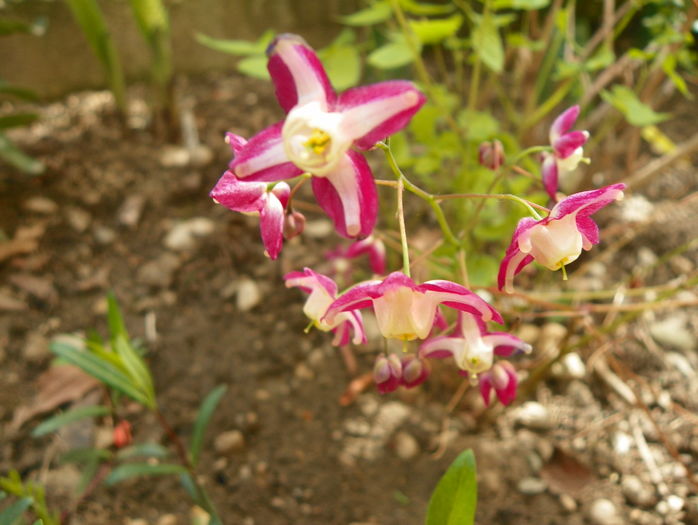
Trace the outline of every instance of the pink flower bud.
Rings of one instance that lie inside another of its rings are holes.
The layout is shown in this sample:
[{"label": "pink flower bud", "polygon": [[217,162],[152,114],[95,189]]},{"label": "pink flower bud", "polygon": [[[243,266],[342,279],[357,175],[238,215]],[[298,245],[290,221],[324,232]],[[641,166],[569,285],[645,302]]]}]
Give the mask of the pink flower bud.
[{"label": "pink flower bud", "polygon": [[412,388],[421,384],[428,378],[430,371],[428,363],[424,360],[415,356],[410,355],[402,358],[402,385],[408,388]]},{"label": "pink flower bud", "polygon": [[113,431],[113,443],[116,448],[122,448],[129,445],[132,441],[131,424],[125,420],[121,420],[116,426]]},{"label": "pink flower bud", "polygon": [[402,363],[397,355],[391,354],[386,357],[383,353],[377,357],[374,366],[373,375],[374,381],[379,392],[383,394],[391,392],[395,390],[400,386],[402,377]]},{"label": "pink flower bud", "polygon": [[283,234],[286,239],[291,239],[301,234],[304,230],[306,220],[304,214],[294,211],[285,216]]},{"label": "pink flower bud", "polygon": [[481,165],[489,169],[494,171],[498,170],[505,161],[503,145],[499,140],[494,140],[490,142],[484,142],[480,144],[478,152],[478,160]]}]

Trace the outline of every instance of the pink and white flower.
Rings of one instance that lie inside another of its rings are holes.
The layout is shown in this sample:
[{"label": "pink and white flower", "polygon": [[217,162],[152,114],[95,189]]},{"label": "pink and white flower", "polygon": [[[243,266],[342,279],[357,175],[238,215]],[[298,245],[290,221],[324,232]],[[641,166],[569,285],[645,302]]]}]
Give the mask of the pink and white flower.
[{"label": "pink and white flower", "polygon": [[395,390],[400,386],[408,388],[412,388],[421,384],[428,378],[430,371],[428,364],[425,359],[412,355],[399,356],[396,354],[391,354],[387,355],[381,354],[376,359],[373,371],[373,378],[379,392],[383,394],[391,392]]},{"label": "pink and white flower", "polygon": [[574,124],[580,113],[580,106],[574,105],[557,117],[550,129],[549,136],[550,143],[553,148],[553,153],[543,153],[542,174],[545,189],[553,201],[558,200],[556,195],[560,178],[573,171],[583,159],[583,146],[587,141],[589,137],[588,131],[569,131]]},{"label": "pink and white flower", "polygon": [[430,333],[435,323],[439,305],[443,305],[479,316],[485,321],[494,320],[499,323],[503,322],[500,314],[478,295],[455,283],[443,280],[434,280],[418,285],[402,272],[393,272],[383,280],[373,280],[358,284],[344,292],[330,306],[325,315],[328,322],[332,323],[335,317],[341,313],[373,306],[380,332],[384,337],[407,341],[417,339],[425,339]]},{"label": "pink and white flower", "polygon": [[527,353],[531,352],[531,346],[517,337],[505,332],[488,332],[481,318],[470,314],[460,312],[458,322],[452,334],[447,336],[439,336],[427,339],[420,347],[419,356],[425,358],[439,358],[452,357],[461,371],[471,375],[483,374],[493,367],[494,356],[508,357],[516,353]]},{"label": "pink and white flower", "polygon": [[491,369],[483,374],[479,378],[479,387],[481,396],[486,407],[491,403],[491,393],[493,388],[498,398],[503,405],[508,405],[512,403],[516,397],[518,384],[518,378],[515,368],[507,361],[503,360],[494,364]]},{"label": "pink and white flower", "polygon": [[363,239],[356,241],[346,247],[340,247],[326,254],[326,258],[333,262],[337,272],[345,275],[350,268],[350,260],[364,255],[368,256],[370,266],[373,273],[377,275],[384,275],[386,267],[386,249],[384,243],[379,239],[371,235]]},{"label": "pink and white flower", "polygon": [[[330,331],[335,334],[333,345],[346,345],[351,339],[354,344],[366,343],[366,337],[360,312],[341,312],[330,321],[325,318],[328,308],[337,297],[337,286],[333,280],[306,267],[302,272],[291,272],[283,277],[287,287],[297,287],[310,294],[304,306],[303,311],[315,327],[322,331]],[[353,339],[350,337],[353,331]]]},{"label": "pink and white flower", "polygon": [[[234,211],[260,216],[260,230],[266,253],[272,259],[276,259],[281,249],[283,242],[284,216],[290,193],[290,187],[284,182],[273,184],[262,182],[242,181],[230,171],[226,171],[221,177],[209,194],[214,201]],[[226,138],[233,151],[240,151],[245,145],[247,141],[242,137],[229,133]]]},{"label": "pink and white flower", "polygon": [[391,81],[350,89],[340,95],[336,95],[314,50],[301,37],[285,34],[277,37],[268,48],[268,66],[280,105],[287,113],[285,120],[271,126],[253,137],[231,162],[230,169],[240,179],[254,181],[275,181],[292,178],[305,172],[313,174],[312,185],[317,201],[334,222],[338,232],[347,237],[365,236],[370,234],[376,222],[378,203],[376,188],[371,171],[364,157],[350,148],[366,150],[404,127],[425,101],[425,96],[409,81]]},{"label": "pink and white flower", "polygon": [[551,270],[555,271],[576,260],[583,250],[589,250],[594,245],[599,243],[599,230],[591,215],[602,208],[623,197],[624,184],[620,183],[598,189],[574,194],[557,203],[548,216],[538,221],[529,217],[520,220],[513,235],[511,243],[500,266],[498,278],[499,289],[509,293],[513,292],[513,279],[524,267],[534,260]]}]

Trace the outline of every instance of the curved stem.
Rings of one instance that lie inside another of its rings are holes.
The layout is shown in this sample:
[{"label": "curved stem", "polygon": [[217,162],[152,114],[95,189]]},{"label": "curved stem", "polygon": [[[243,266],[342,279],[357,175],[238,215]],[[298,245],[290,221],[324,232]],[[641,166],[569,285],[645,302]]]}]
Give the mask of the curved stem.
[{"label": "curved stem", "polygon": [[514,159],[511,164],[514,165],[518,163],[522,159],[529,155],[540,152],[549,151],[553,150],[551,146],[547,146],[535,146],[527,148],[520,152]]},{"label": "curved stem", "polygon": [[467,193],[461,193],[459,194],[451,194],[435,195],[433,196],[436,201],[451,199],[457,199],[461,198],[466,199],[492,199],[509,200],[517,202],[526,207],[536,220],[540,220],[543,218],[536,212],[535,208],[550,214],[550,209],[532,202],[512,194],[489,194]]},{"label": "curved stem", "polygon": [[407,179],[400,169],[389,146],[383,142],[376,145],[385,152],[386,158],[390,167],[398,181],[402,181],[404,188],[421,198],[431,207],[435,215],[437,221],[447,242],[456,246],[460,246],[461,242],[453,233],[444,214],[442,209],[435,196],[420,188]]},{"label": "curved stem", "polygon": [[401,241],[401,245],[403,262],[403,273],[409,277],[411,276],[409,254],[409,245],[408,247],[404,216],[403,197],[404,185],[402,179],[399,179],[397,185],[397,210]]}]

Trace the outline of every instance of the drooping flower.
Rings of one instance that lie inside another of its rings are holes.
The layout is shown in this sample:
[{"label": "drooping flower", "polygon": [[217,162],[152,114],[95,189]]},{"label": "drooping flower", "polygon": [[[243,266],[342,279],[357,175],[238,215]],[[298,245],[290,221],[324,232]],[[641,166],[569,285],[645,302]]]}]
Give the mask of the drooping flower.
[{"label": "drooping flower", "polygon": [[[360,312],[343,312],[337,315],[330,321],[325,318],[328,308],[337,297],[337,287],[333,280],[308,268],[304,268],[303,272],[292,272],[284,276],[286,287],[298,287],[310,294],[304,306],[303,311],[312,322],[315,327],[322,331],[332,331],[335,335],[333,345],[346,345],[351,339],[354,344],[366,343],[366,337]],[[353,331],[353,340],[350,336]]]},{"label": "drooping flower", "polygon": [[545,189],[553,201],[557,200],[556,195],[560,178],[575,170],[578,165],[583,158],[583,146],[587,141],[589,137],[588,131],[569,131],[574,124],[580,113],[580,107],[576,105],[569,108],[556,118],[550,129],[549,136],[550,143],[553,148],[553,153],[543,153],[542,174]]},{"label": "drooping flower", "polygon": [[373,378],[379,392],[383,394],[391,392],[395,390],[400,386],[408,388],[412,388],[421,384],[428,378],[430,371],[428,364],[425,360],[420,357],[412,355],[399,356],[393,353],[388,355],[381,354],[376,359],[373,371]]},{"label": "drooping flower", "polygon": [[[261,234],[267,255],[272,259],[276,259],[282,247],[285,209],[290,195],[290,188],[287,183],[281,182],[274,184],[241,180],[228,170],[223,174],[209,194],[214,201],[234,211],[251,214],[258,214],[260,218],[260,226]],[[243,148],[247,142],[244,138],[233,134],[228,134],[226,138],[232,149],[237,152]]]},{"label": "drooping flower", "polygon": [[439,336],[427,339],[420,347],[418,356],[426,358],[437,358],[452,357],[461,371],[466,372],[470,375],[477,375],[486,372],[492,368],[495,356],[508,357],[516,353],[531,351],[531,346],[517,337],[505,332],[488,332],[481,318],[470,314],[460,312],[457,324],[452,334],[447,336]]},{"label": "drooping flower", "polygon": [[515,369],[508,361],[503,360],[494,364],[490,370],[482,374],[479,378],[479,387],[485,406],[489,406],[491,399],[491,394],[493,388],[498,398],[503,405],[508,405],[512,403],[516,397],[518,384],[518,377]]},{"label": "drooping flower", "polygon": [[391,81],[350,89],[338,96],[334,92],[326,73],[313,49],[301,37],[285,34],[277,37],[268,48],[268,66],[280,105],[287,113],[286,119],[264,130],[252,138],[231,162],[230,168],[238,178],[253,181],[276,181],[294,177],[304,172],[312,174],[312,187],[318,202],[334,222],[338,232],[347,237],[365,236],[370,234],[376,221],[378,202],[376,189],[370,168],[362,155],[352,150],[352,146],[365,150],[403,128],[425,101],[425,96],[409,81]]},{"label": "drooping flower", "polygon": [[494,320],[501,323],[502,319],[499,313],[480,297],[462,286],[452,282],[443,280],[434,280],[418,285],[402,272],[393,272],[383,280],[373,280],[358,284],[340,295],[330,306],[325,314],[328,322],[333,322],[334,317],[343,313],[373,306],[379,329],[383,337],[407,341],[427,338],[437,318],[438,306],[442,304],[455,309],[469,312],[480,317],[485,321]]},{"label": "drooping flower", "polygon": [[625,184],[619,183],[595,190],[587,191],[571,195],[557,203],[548,216],[538,221],[529,217],[520,220],[514,232],[511,243],[500,266],[498,277],[498,288],[509,293],[513,292],[513,279],[524,267],[534,260],[551,270],[555,271],[577,259],[581,253],[582,249],[587,250],[599,242],[599,228],[590,215],[617,200],[622,199]]},{"label": "drooping flower", "polygon": [[501,167],[505,160],[503,145],[500,140],[494,140],[490,142],[484,142],[479,145],[478,152],[478,160],[479,164],[491,170],[496,171]]},{"label": "drooping flower", "polygon": [[371,235],[363,239],[356,241],[346,247],[340,247],[326,254],[326,258],[334,263],[338,273],[343,274],[348,273],[343,270],[350,270],[350,260],[367,254],[372,272],[377,275],[381,275],[385,273],[386,265],[386,251],[384,243],[379,239]]}]

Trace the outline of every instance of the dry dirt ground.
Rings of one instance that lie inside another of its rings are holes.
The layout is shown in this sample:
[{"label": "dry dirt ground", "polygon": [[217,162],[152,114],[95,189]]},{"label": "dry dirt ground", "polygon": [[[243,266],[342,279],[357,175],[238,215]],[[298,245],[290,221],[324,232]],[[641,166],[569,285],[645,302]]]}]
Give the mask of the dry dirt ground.
[{"label": "dry dirt ground", "polygon": [[[0,227],[9,244],[0,247],[0,473],[17,468],[23,477],[47,483],[50,503],[63,510],[75,500],[79,471],[58,459],[70,447],[105,441],[110,434],[109,422],[79,425],[76,432],[36,439],[29,434],[44,415],[18,422],[18,411],[35,408],[44,383],[37,379],[51,367],[48,341],[57,334],[105,328],[105,293],[111,288],[118,297],[133,335],[145,340],[162,408],[185,441],[190,435],[198,403],[217,384],[230,386],[209,428],[199,475],[227,524],[401,525],[422,523],[431,490],[452,459],[463,449],[472,446],[477,456],[480,486],[477,522],[482,525],[680,524],[698,522],[698,379],[696,290],[686,290],[622,326],[611,339],[592,341],[567,358],[517,406],[485,412],[474,388],[451,411],[448,407],[461,381],[448,364],[436,366],[431,379],[419,389],[381,397],[369,388],[347,407],[338,402],[352,377],[323,333],[303,334],[302,294],[283,288],[282,273],[306,264],[316,266],[335,238],[322,215],[312,215],[307,236],[287,246],[279,262],[263,257],[256,221],[215,206],[206,195],[230,158],[222,137],[228,129],[248,136],[279,116],[268,84],[240,78],[209,77],[182,87],[203,147],[195,151],[162,146],[140,129],[142,108],[135,103],[130,136],[122,138],[104,93],[77,94],[42,108],[42,118],[23,139],[27,149],[47,164],[47,174],[31,180],[3,168],[0,184]],[[695,239],[698,177],[689,163],[671,169],[601,218],[609,257],[577,264],[574,285],[586,290],[616,290],[619,279],[635,274],[628,287],[678,285],[696,272],[696,248],[670,257],[672,250]],[[193,507],[175,478],[153,478],[100,487],[77,509],[72,524],[186,524]],[[523,303],[497,300],[519,332],[535,346],[532,358],[520,360],[522,374],[558,349],[628,313],[592,313],[571,325],[568,318],[516,317]],[[167,442],[153,418],[136,407],[126,406],[122,415],[132,423],[136,441]],[[619,292],[614,299],[623,304],[654,301],[663,289],[638,294]],[[696,130],[694,113],[678,112],[677,128],[685,137]],[[356,353],[361,372],[369,371],[376,344]],[[83,396],[69,392],[63,407],[74,402],[95,403],[100,391]],[[225,436],[234,436],[234,446],[225,446]],[[608,305],[613,296],[595,302]]]}]

